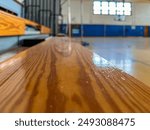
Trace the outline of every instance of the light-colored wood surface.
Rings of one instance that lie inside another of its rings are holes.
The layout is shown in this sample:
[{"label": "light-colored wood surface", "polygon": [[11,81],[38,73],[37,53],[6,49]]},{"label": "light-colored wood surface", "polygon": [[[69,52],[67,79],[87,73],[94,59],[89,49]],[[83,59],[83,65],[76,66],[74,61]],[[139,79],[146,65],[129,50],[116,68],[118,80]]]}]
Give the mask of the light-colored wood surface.
[{"label": "light-colored wood surface", "polygon": [[16,18],[16,16],[11,15],[2,11],[0,11],[0,36],[4,36],[17,35],[23,35],[25,31],[25,26],[24,22],[20,19]]},{"label": "light-colored wood surface", "polygon": [[78,43],[67,38],[52,38],[38,45],[26,50],[6,61],[0,64],[0,112],[150,112],[150,88],[141,82],[132,77],[118,69],[114,67],[108,62],[104,59],[95,53],[82,46]]},{"label": "light-colored wood surface", "polygon": [[26,27],[28,25],[38,28],[42,35],[43,34],[49,34],[51,33],[51,29],[42,25],[39,24],[26,19],[21,18],[5,12],[4,11],[0,11],[0,36],[10,36],[21,35],[25,35]]},{"label": "light-colored wood surface", "polygon": [[105,38],[86,38],[84,39],[85,41],[90,43],[90,47],[89,48],[94,52],[95,52],[113,64],[117,67],[136,78],[142,82],[150,87],[150,38],[136,37],[128,37],[122,38],[118,37],[109,38],[111,37],[107,37]]},{"label": "light-colored wood surface", "polygon": [[42,34],[50,34],[52,32],[50,28],[44,26],[40,26],[40,30]]}]

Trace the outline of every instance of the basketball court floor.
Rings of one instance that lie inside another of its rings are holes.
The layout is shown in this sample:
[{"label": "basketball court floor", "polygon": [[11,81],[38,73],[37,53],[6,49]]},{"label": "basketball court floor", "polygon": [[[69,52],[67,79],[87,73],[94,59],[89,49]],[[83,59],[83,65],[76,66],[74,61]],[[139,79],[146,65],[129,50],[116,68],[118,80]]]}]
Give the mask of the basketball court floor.
[{"label": "basketball court floor", "polygon": [[85,41],[90,43],[89,49],[90,49],[105,59],[110,62],[117,67],[136,78],[149,86],[150,86],[150,38],[135,37],[121,38],[122,37],[116,38],[109,37],[105,38],[84,38],[84,42]]},{"label": "basketball court floor", "polygon": [[[84,38],[83,40],[91,44],[90,45],[88,48],[102,57],[111,63],[115,66],[124,71],[130,75],[131,75],[142,82],[149,86],[150,86],[150,38],[134,37],[124,37],[126,38],[120,37],[106,37],[108,38],[101,37],[97,38],[93,37],[94,38]],[[0,55],[0,62],[2,62],[8,59],[18,53],[22,51],[27,48],[16,48],[16,49],[8,51]]]}]

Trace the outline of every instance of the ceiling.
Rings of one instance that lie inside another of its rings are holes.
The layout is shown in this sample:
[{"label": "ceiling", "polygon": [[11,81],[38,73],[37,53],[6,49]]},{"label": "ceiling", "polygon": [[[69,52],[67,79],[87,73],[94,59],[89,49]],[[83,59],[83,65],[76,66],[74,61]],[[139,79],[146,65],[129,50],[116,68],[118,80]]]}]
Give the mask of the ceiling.
[{"label": "ceiling", "polygon": [[[140,3],[150,3],[150,0],[124,0],[125,2],[129,2]],[[106,1],[124,1],[122,0],[103,0]],[[61,0],[63,2],[61,3],[66,2],[68,1],[66,0]],[[90,0],[82,0],[85,1],[92,1]],[[75,1],[77,0],[73,0],[71,1]]]},{"label": "ceiling", "polygon": [[138,2],[145,3],[150,2],[150,0],[126,0],[124,1],[135,2],[135,3]]},{"label": "ceiling", "polygon": [[[150,4],[150,0],[124,0],[127,2],[131,2],[140,3],[138,2],[142,3],[146,3],[149,2]],[[113,0],[116,1],[124,1],[122,0]]]},{"label": "ceiling", "polygon": [[[148,3],[149,2],[150,4],[150,0],[124,0],[125,2],[129,2],[142,3]],[[106,1],[124,1],[122,0],[103,0]],[[83,1],[84,1],[85,0],[83,0]]]}]

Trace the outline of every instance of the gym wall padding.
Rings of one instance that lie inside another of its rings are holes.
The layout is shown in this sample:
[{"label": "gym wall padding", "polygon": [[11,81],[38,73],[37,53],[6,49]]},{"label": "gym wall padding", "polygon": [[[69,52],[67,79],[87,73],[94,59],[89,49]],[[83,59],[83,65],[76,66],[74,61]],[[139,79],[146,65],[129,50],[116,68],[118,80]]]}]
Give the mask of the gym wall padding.
[{"label": "gym wall padding", "polygon": [[[99,24],[101,25],[95,24],[84,24],[83,27],[83,36],[88,37],[104,37],[102,36],[115,37],[129,36],[143,37],[144,35],[145,26],[140,26],[124,25],[126,26],[122,25],[103,25]],[[75,25],[72,25],[72,36],[75,37],[80,37],[81,35],[81,25],[79,24]],[[68,26],[66,24],[62,24],[60,28],[61,28],[61,33],[67,34]]]}]

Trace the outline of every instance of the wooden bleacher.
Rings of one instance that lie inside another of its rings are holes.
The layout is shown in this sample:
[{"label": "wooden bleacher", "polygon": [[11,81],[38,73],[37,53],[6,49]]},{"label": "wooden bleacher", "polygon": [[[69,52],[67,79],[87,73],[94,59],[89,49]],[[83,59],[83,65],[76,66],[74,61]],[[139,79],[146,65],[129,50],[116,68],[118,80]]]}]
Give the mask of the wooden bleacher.
[{"label": "wooden bleacher", "polygon": [[13,15],[3,11],[0,11],[0,36],[12,36],[25,35],[26,33],[26,27],[29,26],[34,27],[32,28],[37,28],[40,32],[40,34],[49,34],[51,33],[51,29],[42,25],[39,24],[26,19],[24,19],[20,17]]},{"label": "wooden bleacher", "polygon": [[0,112],[150,112],[150,88],[141,82],[129,75],[116,68],[104,59],[96,54],[83,47],[77,42],[67,38],[61,37],[52,38],[40,44],[30,48],[20,53],[8,60],[0,64]]}]

